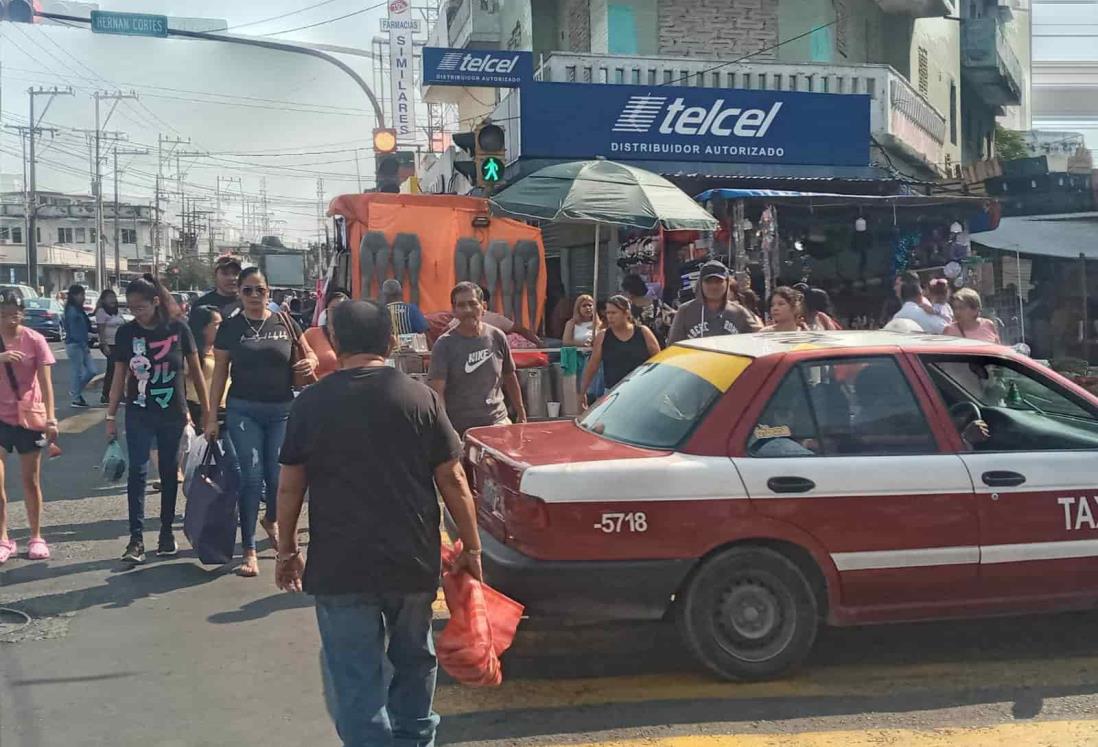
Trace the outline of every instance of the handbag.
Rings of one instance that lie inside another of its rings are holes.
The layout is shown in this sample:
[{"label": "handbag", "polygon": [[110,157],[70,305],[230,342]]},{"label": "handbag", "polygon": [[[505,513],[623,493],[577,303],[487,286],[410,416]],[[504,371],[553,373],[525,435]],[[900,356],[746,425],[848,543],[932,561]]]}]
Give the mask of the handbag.
[{"label": "handbag", "polygon": [[[18,413],[18,425],[25,429],[40,433],[45,431],[47,427],[47,416],[44,402],[40,399],[36,399],[34,385],[30,387],[26,393],[20,395],[17,381],[12,363],[4,363],[11,388],[17,399]],[[0,353],[7,352],[2,337],[0,337]]]},{"label": "handbag", "polygon": [[[279,317],[289,333],[291,340],[291,357],[290,362],[291,368],[298,362],[307,357],[301,342],[301,336],[287,312],[279,312]],[[307,374],[293,371],[292,387],[296,389],[300,389],[315,383],[319,380],[315,372]]]},{"label": "handbag", "polygon": [[205,444],[205,451],[188,486],[186,509],[184,517],[184,533],[201,562],[205,564],[223,564],[232,560],[238,524],[239,470],[233,463],[236,457],[228,450],[228,439],[220,439],[214,444]]}]

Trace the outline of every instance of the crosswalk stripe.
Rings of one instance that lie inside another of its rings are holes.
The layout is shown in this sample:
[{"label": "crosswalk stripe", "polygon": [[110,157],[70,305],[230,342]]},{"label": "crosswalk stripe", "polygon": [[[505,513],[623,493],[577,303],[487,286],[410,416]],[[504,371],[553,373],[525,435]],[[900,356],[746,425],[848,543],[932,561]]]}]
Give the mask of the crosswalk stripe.
[{"label": "crosswalk stripe", "polygon": [[509,679],[504,659],[504,683],[499,689],[474,689],[451,684],[439,685],[436,701],[436,709],[443,715],[471,714],[481,712],[529,710],[656,701],[731,700],[852,696],[873,697],[887,693],[995,688],[1005,682],[1026,682],[1029,686],[1077,687],[1093,683],[1092,673],[1098,666],[1098,656],[1020,660],[945,662],[896,665],[854,665],[810,667],[779,681],[750,683],[723,682],[699,673],[552,679]]},{"label": "crosswalk stripe", "polygon": [[902,745],[906,747],[980,747],[1008,743],[1013,747],[1079,747],[1098,744],[1098,721],[1039,721],[991,726],[926,730],[888,729],[847,730],[822,732],[762,734],[735,734],[671,737],[622,741],[594,742],[579,744],[574,747],[686,747],[879,747],[883,745]]}]

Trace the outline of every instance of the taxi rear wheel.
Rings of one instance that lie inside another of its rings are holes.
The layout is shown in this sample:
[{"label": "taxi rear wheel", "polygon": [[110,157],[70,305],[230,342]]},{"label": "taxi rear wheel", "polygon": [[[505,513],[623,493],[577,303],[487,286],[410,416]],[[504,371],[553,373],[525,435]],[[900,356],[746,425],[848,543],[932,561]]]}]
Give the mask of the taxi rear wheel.
[{"label": "taxi rear wheel", "polygon": [[679,626],[686,644],[701,663],[720,676],[731,679],[754,680],[776,677],[799,664],[812,648],[818,629],[818,605],[809,583],[801,569],[785,555],[765,547],[737,547],[724,551],[704,563],[687,586],[679,610]]}]

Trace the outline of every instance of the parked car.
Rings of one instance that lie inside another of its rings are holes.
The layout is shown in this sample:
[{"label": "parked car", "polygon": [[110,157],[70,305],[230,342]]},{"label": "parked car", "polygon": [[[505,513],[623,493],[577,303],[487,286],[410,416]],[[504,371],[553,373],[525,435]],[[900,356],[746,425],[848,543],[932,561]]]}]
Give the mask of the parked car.
[{"label": "parked car", "polygon": [[61,322],[64,307],[58,300],[43,297],[39,298],[24,299],[25,308],[24,317],[24,325],[41,333],[48,340],[64,342],[65,334]]},{"label": "parked car", "polygon": [[501,591],[525,603],[530,615],[676,619],[685,642],[699,661],[723,678],[756,679],[778,676],[800,663],[812,648],[821,622],[835,626],[1093,608],[1098,594],[1098,398],[1042,365],[1003,347],[952,337],[881,332],[802,332],[719,336],[675,344],[645,363],[577,420],[471,429],[465,439],[465,466],[475,492],[486,576]]},{"label": "parked car", "polygon": [[40,294],[35,290],[29,286],[20,284],[0,284],[0,291],[14,290],[16,292],[25,300],[39,298]]}]

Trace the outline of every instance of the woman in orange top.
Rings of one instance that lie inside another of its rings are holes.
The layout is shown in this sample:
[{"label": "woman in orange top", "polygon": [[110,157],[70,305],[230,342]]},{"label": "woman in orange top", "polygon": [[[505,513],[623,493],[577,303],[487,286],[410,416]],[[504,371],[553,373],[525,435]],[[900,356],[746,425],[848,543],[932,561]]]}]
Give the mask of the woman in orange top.
[{"label": "woman in orange top", "polygon": [[317,356],[319,363],[316,373],[319,379],[339,369],[339,362],[331,344],[327,327],[327,315],[333,306],[348,299],[348,295],[340,291],[336,291],[329,296],[325,309],[326,314],[322,326],[312,327],[304,331],[304,339]]}]

